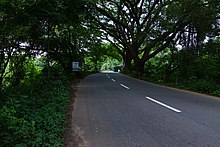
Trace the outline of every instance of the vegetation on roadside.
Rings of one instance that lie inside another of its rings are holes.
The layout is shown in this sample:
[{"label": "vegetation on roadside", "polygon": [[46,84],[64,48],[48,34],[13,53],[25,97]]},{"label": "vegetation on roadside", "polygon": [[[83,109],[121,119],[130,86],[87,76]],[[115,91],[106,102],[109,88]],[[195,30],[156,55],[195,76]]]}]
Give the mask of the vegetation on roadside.
[{"label": "vegetation on roadside", "polygon": [[[220,39],[216,37],[216,39],[208,42],[200,47],[178,50],[173,50],[171,47],[160,54],[159,53],[156,57],[149,60],[145,66],[145,71],[143,76],[138,78],[152,82],[153,82],[190,90],[216,96],[220,96],[220,77],[219,79],[220,71]],[[135,73],[131,73],[130,75],[135,77]]]},{"label": "vegetation on roadside", "polygon": [[67,122],[67,118],[66,113],[69,103],[70,97],[69,93],[70,89],[69,83],[66,76],[63,74],[63,70],[57,67],[51,67],[51,73],[49,79],[44,72],[38,74],[33,78],[28,78],[23,81],[18,86],[14,87],[9,86],[5,90],[1,90],[0,117],[0,131],[1,129],[0,138],[1,138],[0,145],[3,146],[61,146],[63,142],[62,135],[64,133]]},{"label": "vegetation on roadside", "polygon": [[92,3],[88,13],[89,19],[86,25],[91,26],[102,32],[102,37],[113,45],[116,49],[118,54],[122,56],[123,60],[123,72],[139,78],[146,79],[150,81],[169,84],[204,93],[220,96],[220,83],[219,61],[220,43],[219,39],[220,31],[220,10],[220,4],[218,0],[206,1],[208,0],[193,0],[171,1],[140,1],[128,0],[124,1],[108,0],[102,0]]},{"label": "vegetation on roadside", "polygon": [[63,1],[49,0],[26,1],[20,0],[15,0],[11,1],[1,0],[0,5],[0,93],[0,146],[63,146],[63,140],[62,135],[66,129],[67,119],[66,112],[68,108],[70,99],[69,89],[70,89],[69,76],[72,79],[83,76],[87,71],[72,74],[72,61],[80,62],[81,68],[84,62],[84,57],[88,55],[86,50],[89,50],[90,43],[88,43],[91,37],[92,31],[82,25],[82,21],[85,16],[85,11],[86,1],[76,0],[67,0]]}]

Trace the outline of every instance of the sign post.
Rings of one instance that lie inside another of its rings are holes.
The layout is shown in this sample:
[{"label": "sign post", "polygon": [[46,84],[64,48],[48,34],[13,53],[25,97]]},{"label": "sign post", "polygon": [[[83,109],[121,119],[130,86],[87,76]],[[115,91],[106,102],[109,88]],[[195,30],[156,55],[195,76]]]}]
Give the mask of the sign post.
[{"label": "sign post", "polygon": [[79,62],[72,62],[72,71],[79,71]]}]

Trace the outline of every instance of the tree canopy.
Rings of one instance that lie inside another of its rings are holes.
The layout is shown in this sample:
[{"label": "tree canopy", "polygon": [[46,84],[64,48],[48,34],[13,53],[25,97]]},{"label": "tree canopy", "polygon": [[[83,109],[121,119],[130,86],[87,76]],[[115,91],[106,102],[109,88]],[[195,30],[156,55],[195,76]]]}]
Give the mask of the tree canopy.
[{"label": "tree canopy", "polygon": [[80,61],[82,65],[86,56],[101,55],[99,52],[106,52],[102,45],[102,40],[106,40],[114,46],[119,54],[123,57],[124,69],[127,72],[136,71],[137,75],[142,75],[149,60],[168,48],[177,48],[186,49],[193,48],[197,51],[207,40],[214,39],[219,35],[219,0],[214,0],[210,1],[206,0],[184,0],[180,1],[174,0],[94,0],[87,1],[77,0],[51,1],[45,1],[41,0],[33,1],[20,1],[22,0],[7,1],[3,0],[0,4],[1,24],[1,39],[0,37],[1,45],[1,59],[0,64],[1,68],[0,77],[0,84],[8,72],[6,70],[10,63],[16,69],[22,69],[17,65],[13,64],[17,62],[23,63],[28,58],[34,58],[40,55],[46,56],[47,68],[54,61],[59,63],[67,71],[71,72],[71,61]]},{"label": "tree canopy", "polygon": [[[1,65],[0,74],[0,85],[2,84],[3,80],[10,72],[8,67],[11,65],[15,68],[11,68],[13,73],[16,69],[22,69],[23,63],[29,58],[35,58],[39,56],[46,56],[47,68],[51,65],[52,61],[58,62],[67,71],[71,71],[71,61],[82,61],[84,57],[84,50],[89,47],[87,42],[91,39],[92,30],[82,25],[83,20],[86,15],[86,1],[77,0],[53,1],[46,0],[28,1],[23,1],[19,0],[9,1],[2,0],[0,3],[0,42],[1,46],[0,53],[0,67]],[[18,75],[22,75],[20,70]]]},{"label": "tree canopy", "polygon": [[216,20],[216,13],[218,1],[201,1],[195,0],[191,1],[187,0],[179,1],[163,0],[165,1],[157,0],[152,1],[140,0],[101,0],[94,4],[93,5],[93,9],[91,14],[92,20],[91,25],[96,28],[103,30],[103,34],[105,34],[106,40],[108,40],[117,46],[122,49],[121,54],[126,58],[128,58],[126,65],[130,65],[131,60],[133,59],[137,73],[143,73],[145,63],[167,47],[172,43],[181,37],[181,35],[185,30],[189,31],[188,36],[194,33],[198,42],[203,41],[206,34],[212,29],[212,25]]}]

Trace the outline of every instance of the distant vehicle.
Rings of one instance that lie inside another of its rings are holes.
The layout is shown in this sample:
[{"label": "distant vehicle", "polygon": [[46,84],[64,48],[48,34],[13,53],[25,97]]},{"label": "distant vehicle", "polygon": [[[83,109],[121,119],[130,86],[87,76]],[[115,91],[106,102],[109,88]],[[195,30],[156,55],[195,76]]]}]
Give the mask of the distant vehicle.
[{"label": "distant vehicle", "polygon": [[122,66],[118,66],[114,67],[114,72],[120,72],[122,68]]}]

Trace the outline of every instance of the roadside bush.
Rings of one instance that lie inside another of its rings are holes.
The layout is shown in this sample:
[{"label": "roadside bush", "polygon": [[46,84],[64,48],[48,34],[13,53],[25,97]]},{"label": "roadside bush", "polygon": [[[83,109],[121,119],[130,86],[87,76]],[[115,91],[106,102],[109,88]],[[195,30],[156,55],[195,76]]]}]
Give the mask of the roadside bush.
[{"label": "roadside bush", "polygon": [[219,88],[211,93],[211,94],[216,96],[220,96],[220,85]]},{"label": "roadside bush", "polygon": [[204,79],[202,80],[198,80],[194,83],[192,88],[196,90],[197,91],[204,93],[210,94],[217,90],[218,89],[215,83],[209,80],[204,80]]},{"label": "roadside bush", "polygon": [[4,95],[4,101],[0,109],[0,139],[0,146],[62,146],[63,140],[61,135],[64,133],[67,122],[67,118],[66,114],[67,108],[69,104],[69,88],[67,80],[65,76],[60,72],[55,74],[51,73],[51,75],[55,75],[48,78],[43,74],[36,76],[36,79],[26,82],[24,82],[17,87],[11,87],[5,90]]}]

